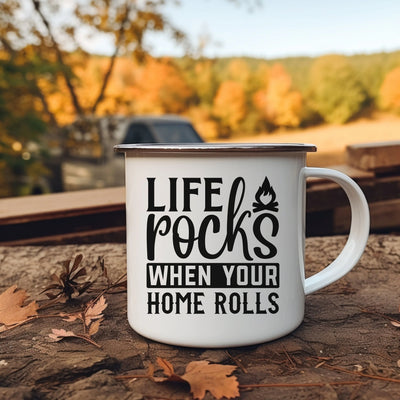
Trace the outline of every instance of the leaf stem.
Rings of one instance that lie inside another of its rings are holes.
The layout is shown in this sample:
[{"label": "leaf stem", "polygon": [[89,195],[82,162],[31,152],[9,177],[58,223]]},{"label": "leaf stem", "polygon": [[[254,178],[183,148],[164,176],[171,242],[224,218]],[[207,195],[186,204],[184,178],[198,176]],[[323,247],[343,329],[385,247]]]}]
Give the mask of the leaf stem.
[{"label": "leaf stem", "polygon": [[101,348],[101,346],[89,337],[89,336],[81,334],[75,334],[75,337],[79,338],[86,341],[91,344],[98,348]]}]

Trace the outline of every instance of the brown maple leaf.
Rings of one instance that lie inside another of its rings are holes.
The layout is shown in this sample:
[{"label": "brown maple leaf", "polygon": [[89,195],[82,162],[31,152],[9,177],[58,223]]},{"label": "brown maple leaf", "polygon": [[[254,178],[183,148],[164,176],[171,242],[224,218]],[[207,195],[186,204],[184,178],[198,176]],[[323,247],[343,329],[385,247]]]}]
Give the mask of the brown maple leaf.
[{"label": "brown maple leaf", "polygon": [[24,289],[17,289],[17,285],[13,285],[0,295],[0,323],[5,325],[10,326],[24,322],[28,320],[32,317],[37,316],[37,311],[38,307],[37,303],[33,301],[27,305],[24,305],[25,300],[29,297]]},{"label": "brown maple leaf", "polygon": [[239,396],[238,382],[236,376],[230,376],[237,366],[215,364],[211,364],[207,361],[193,361],[187,365],[185,374],[180,377],[190,384],[191,390],[195,399],[203,399],[208,390],[216,399],[220,399],[224,397],[229,398],[234,398]]},{"label": "brown maple leaf", "polygon": [[189,363],[184,374],[180,375],[175,374],[174,369],[171,363],[164,359],[158,357],[157,362],[167,376],[167,378],[160,378],[152,377],[157,382],[163,382],[167,381],[174,382],[187,382],[190,386],[194,399],[203,399],[208,391],[217,399],[226,398],[234,398],[239,396],[239,388],[236,376],[230,376],[237,366],[215,364],[211,364],[207,361],[194,361]]}]

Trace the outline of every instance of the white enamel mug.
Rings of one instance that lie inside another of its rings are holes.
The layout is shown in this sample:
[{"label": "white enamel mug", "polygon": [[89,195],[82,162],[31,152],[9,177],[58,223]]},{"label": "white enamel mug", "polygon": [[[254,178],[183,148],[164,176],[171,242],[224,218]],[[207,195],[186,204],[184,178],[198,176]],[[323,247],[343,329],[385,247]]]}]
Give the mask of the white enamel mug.
[{"label": "white enamel mug", "polygon": [[[134,330],[147,338],[174,345],[212,348],[250,345],[272,340],[285,335],[297,328],[304,318],[305,295],[325,287],[342,277],[354,267],[363,253],[369,235],[369,212],[365,197],[355,182],[344,174],[331,169],[306,167],[306,153],[316,151],[315,146],[304,144],[217,144],[153,145],[117,145],[114,150],[125,153],[126,180],[128,298],[128,320]],[[352,212],[351,228],[347,243],[338,257],[329,266],[305,280],[304,259],[306,178],[311,176],[331,179],[341,185],[348,197]]]}]

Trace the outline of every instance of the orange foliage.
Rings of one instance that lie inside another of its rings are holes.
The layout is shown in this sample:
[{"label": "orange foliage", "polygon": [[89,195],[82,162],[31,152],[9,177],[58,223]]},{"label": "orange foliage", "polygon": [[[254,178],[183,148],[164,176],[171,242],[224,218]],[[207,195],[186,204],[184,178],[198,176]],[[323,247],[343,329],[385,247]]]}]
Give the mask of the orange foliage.
[{"label": "orange foliage", "polygon": [[233,81],[225,81],[220,86],[215,97],[213,110],[215,115],[219,118],[221,122],[230,132],[235,131],[239,128],[240,122],[244,119],[246,112],[246,100],[244,90],[240,83]]},{"label": "orange foliage", "polygon": [[[191,87],[186,83],[184,72],[169,58],[158,59],[148,57],[142,65],[129,58],[116,58],[114,69],[102,101],[97,108],[96,114],[101,115],[168,114],[186,114],[199,126],[199,130],[210,138],[235,132],[241,129],[253,131],[255,124],[248,124],[250,114],[256,123],[260,117],[275,126],[295,127],[299,125],[302,100],[300,93],[292,89],[291,78],[279,63],[271,68],[263,64],[253,75],[244,60],[234,60],[227,66],[229,79],[224,81],[216,89],[216,77],[211,61],[200,61],[196,63],[190,76]],[[97,97],[110,61],[107,57],[92,56],[87,58],[72,53],[70,59],[73,70],[76,93],[85,112],[89,113]],[[42,78],[38,83],[49,104],[50,111],[56,115],[59,124],[71,123],[77,116],[64,80],[60,74],[55,81],[49,81]],[[256,111],[249,109],[249,99],[253,99]]]},{"label": "orange foliage", "polygon": [[280,64],[275,64],[269,72],[268,84],[266,89],[262,89],[256,92],[253,97],[253,101],[256,107],[261,113],[264,119],[276,126],[297,127],[300,123],[300,115],[302,107],[302,97],[299,91],[292,90],[292,85],[291,78]]},{"label": "orange foliage", "polygon": [[55,115],[59,124],[65,124],[71,122],[75,119],[75,111],[70,100],[67,89],[64,79],[60,76],[58,76],[55,83],[50,82],[43,78],[38,79],[38,85],[45,96],[47,100],[49,107],[50,111]]},{"label": "orange foliage", "polygon": [[244,89],[246,89],[248,84],[251,79],[251,75],[248,64],[245,60],[241,59],[234,59],[229,63],[228,68],[228,75],[231,81],[232,80],[238,82],[242,85]]},{"label": "orange foliage", "polygon": [[132,60],[125,58],[118,58],[116,61],[111,79],[105,93],[105,97],[98,107],[98,114],[103,115],[110,115],[114,114],[121,115],[129,115],[134,113],[134,101],[135,89],[134,89],[136,73],[138,66]]},{"label": "orange foliage", "polygon": [[400,111],[400,67],[397,67],[388,73],[385,78],[380,89],[380,98],[381,104],[384,109],[390,109]]},{"label": "orange foliage", "polygon": [[[106,68],[106,59],[97,57],[81,58],[77,55],[71,55],[71,65],[73,65],[74,80],[76,93],[79,98],[84,110],[89,111],[96,98]],[[48,102],[50,110],[57,118],[58,122],[62,125],[63,124],[72,122],[76,117],[76,112],[72,104],[71,100],[64,78],[59,74],[54,82],[49,81],[42,77],[38,83]]]},{"label": "orange foliage", "polygon": [[216,78],[212,70],[213,62],[209,60],[203,60],[196,63],[194,70],[195,74],[193,78],[192,86],[201,102],[207,104],[212,104],[213,99],[215,92],[216,82]]},{"label": "orange foliage", "polygon": [[191,121],[198,132],[201,132],[202,137],[206,140],[215,140],[218,136],[218,125],[216,121],[212,117],[212,111],[211,107],[203,106],[196,106],[189,109],[187,115]]},{"label": "orange foliage", "polygon": [[135,107],[134,105],[135,112],[139,114],[144,113],[164,114],[165,113],[182,113],[187,109],[193,94],[189,87],[183,79],[181,74],[177,67],[167,58],[159,60],[148,58],[144,66],[140,70],[137,75],[136,85],[134,89]]}]

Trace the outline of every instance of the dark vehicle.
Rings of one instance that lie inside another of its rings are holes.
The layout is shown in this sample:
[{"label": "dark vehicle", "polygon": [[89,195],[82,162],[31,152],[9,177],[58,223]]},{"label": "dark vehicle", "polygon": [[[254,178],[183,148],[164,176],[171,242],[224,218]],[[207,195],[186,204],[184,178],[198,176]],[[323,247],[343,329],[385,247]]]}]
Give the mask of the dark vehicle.
[{"label": "dark vehicle", "polygon": [[64,144],[65,153],[62,168],[64,190],[72,190],[119,186],[124,185],[124,161],[120,154],[114,153],[113,146],[117,144],[144,143],[199,143],[204,141],[193,127],[189,120],[178,116],[167,115],[165,116],[138,116],[129,118],[121,117],[85,118],[77,121],[63,128]]},{"label": "dark vehicle", "polygon": [[136,117],[131,120],[126,130],[126,134],[124,139],[121,143],[125,144],[136,143],[199,143],[203,141],[190,122],[182,118],[164,116],[166,117]]}]

